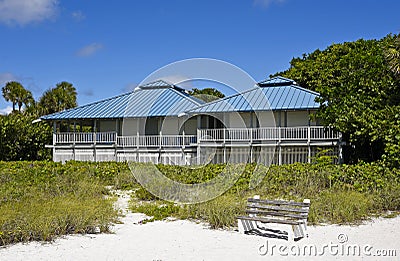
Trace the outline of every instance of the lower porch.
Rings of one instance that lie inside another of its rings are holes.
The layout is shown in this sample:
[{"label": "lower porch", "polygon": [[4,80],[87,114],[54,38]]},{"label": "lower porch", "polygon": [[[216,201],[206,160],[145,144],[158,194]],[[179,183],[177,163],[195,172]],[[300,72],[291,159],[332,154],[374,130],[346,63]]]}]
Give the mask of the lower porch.
[{"label": "lower porch", "polygon": [[331,156],[337,156],[336,162],[340,162],[341,152],[341,135],[331,129],[318,126],[300,127],[253,128],[237,129],[197,129],[197,135],[185,135],[184,131],[181,135],[163,135],[160,131],[159,135],[147,135],[121,136],[116,132],[66,132],[53,134],[53,144],[47,147],[53,148],[53,160],[64,162],[69,160],[86,161],[124,161],[149,162],[176,165],[197,165],[211,163],[232,163],[255,162],[263,164],[288,164],[296,162],[311,162],[312,157],[315,157],[320,149],[328,149]]}]

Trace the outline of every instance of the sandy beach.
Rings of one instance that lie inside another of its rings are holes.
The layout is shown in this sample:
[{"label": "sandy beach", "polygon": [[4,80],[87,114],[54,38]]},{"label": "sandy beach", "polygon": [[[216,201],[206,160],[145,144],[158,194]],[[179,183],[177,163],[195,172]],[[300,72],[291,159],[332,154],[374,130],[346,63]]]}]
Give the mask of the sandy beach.
[{"label": "sandy beach", "polygon": [[377,218],[358,226],[338,226],[334,225],[320,226],[310,226],[308,230],[309,237],[295,242],[252,235],[245,235],[233,230],[212,230],[205,224],[183,220],[169,221],[158,221],[145,224],[139,224],[147,216],[139,213],[129,213],[126,209],[127,198],[122,196],[117,205],[126,211],[126,215],[121,220],[124,224],[117,224],[112,228],[113,234],[74,235],[60,238],[51,243],[34,242],[26,244],[21,243],[6,247],[0,248],[0,260],[265,260],[269,259],[280,260],[289,258],[299,260],[321,259],[336,260],[353,260],[357,259],[370,260],[377,260],[382,259],[381,255],[391,255],[391,257],[384,257],[384,260],[398,260],[400,255],[400,217],[392,218]]}]

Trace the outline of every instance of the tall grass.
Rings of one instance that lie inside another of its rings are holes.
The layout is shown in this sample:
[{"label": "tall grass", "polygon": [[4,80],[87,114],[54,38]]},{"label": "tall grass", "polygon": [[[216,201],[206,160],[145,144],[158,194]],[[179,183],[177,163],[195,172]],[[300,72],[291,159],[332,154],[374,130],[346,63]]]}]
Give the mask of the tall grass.
[{"label": "tall grass", "polygon": [[84,233],[107,232],[111,223],[118,217],[118,213],[113,207],[113,201],[104,197],[108,192],[104,185],[109,183],[107,178],[101,177],[91,170],[92,166],[85,164],[61,164],[49,162],[0,162],[0,245],[35,240],[52,240],[55,236],[74,233]]},{"label": "tall grass", "polygon": [[[170,215],[180,218],[188,218],[206,221],[214,228],[236,226],[236,217],[244,213],[247,198],[256,195],[269,199],[287,199],[301,201],[306,198],[311,199],[311,207],[308,221],[313,224],[324,223],[347,224],[355,224],[370,217],[371,215],[382,214],[387,210],[396,211],[400,210],[400,169],[387,169],[376,163],[366,164],[362,163],[355,165],[334,165],[322,162],[315,164],[305,164],[299,163],[288,165],[267,167],[263,166],[257,166],[257,170],[266,174],[260,185],[254,189],[249,189],[250,177],[256,166],[249,163],[245,168],[242,176],[233,187],[221,196],[213,200],[203,203],[181,206],[180,211],[171,212]],[[221,165],[209,165],[206,170],[211,173],[206,175],[198,170],[191,172],[187,169],[181,170],[185,167],[160,167],[166,176],[179,181],[188,183],[188,176],[190,182],[199,181],[204,181],[204,177],[216,177],[221,170]],[[143,189],[139,189],[136,193],[137,198],[132,201],[133,206],[137,205],[137,200],[156,202],[160,205],[169,203],[161,201]],[[154,212],[154,206],[146,207],[147,202],[141,202],[140,211],[152,216]],[[178,173],[186,173],[182,176],[177,178]]]},{"label": "tall grass", "polygon": [[[334,223],[339,224],[360,222],[372,215],[400,210],[400,170],[385,168],[378,163],[350,165],[333,165],[324,163],[308,164],[299,164],[266,167],[250,164],[238,166],[243,172],[236,184],[221,196],[208,202],[190,205],[182,205],[165,202],[150,194],[137,183],[127,164],[111,162],[101,163],[71,162],[64,164],[49,162],[0,162],[0,245],[35,240],[50,240],[59,235],[79,233],[107,232],[111,223],[118,219],[118,213],[113,207],[113,201],[108,198],[109,193],[105,186],[112,186],[117,189],[135,189],[135,197],[131,202],[132,210],[153,216],[153,220],[162,219],[169,216],[206,221],[214,228],[232,227],[236,225],[236,217],[244,213],[247,198],[256,195],[270,199],[291,199],[301,201],[308,197],[311,201],[309,220],[312,223]],[[156,165],[169,178],[187,184],[192,184],[207,181],[219,175],[226,165],[211,164],[201,169],[189,169],[185,167]],[[254,170],[266,175],[258,187],[250,190],[249,185]]]}]

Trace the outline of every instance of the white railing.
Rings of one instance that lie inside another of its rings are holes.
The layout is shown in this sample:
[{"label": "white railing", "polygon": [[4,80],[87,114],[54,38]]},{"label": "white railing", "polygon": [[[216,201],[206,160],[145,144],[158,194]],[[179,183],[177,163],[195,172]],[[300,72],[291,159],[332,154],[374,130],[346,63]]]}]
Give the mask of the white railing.
[{"label": "white railing", "polygon": [[[72,142],[79,143],[93,143],[94,139],[94,133],[73,133],[74,137],[74,141],[73,139]],[[63,134],[61,133],[60,133],[61,135]]]},{"label": "white railing", "polygon": [[187,146],[192,144],[197,143],[197,136],[193,135],[161,135],[121,136],[117,136],[115,132],[98,132],[96,133],[58,133],[54,134],[55,140],[55,144],[115,144],[118,146],[127,147],[163,147],[167,146],[172,147],[178,147]]},{"label": "white railing", "polygon": [[117,136],[116,132],[79,133],[58,133],[54,134],[55,144],[113,144],[124,147],[177,147],[188,146],[197,143],[197,139],[201,142],[227,142],[236,141],[240,142],[269,141],[310,141],[339,140],[339,133],[330,128],[326,128],[318,126],[311,126],[309,127],[287,127],[265,128],[255,128],[241,129],[237,128],[223,129],[198,129],[198,135],[147,135],[125,136]]},{"label": "white railing", "polygon": [[198,130],[198,137],[200,142],[203,141],[252,141],[295,141],[302,140],[306,141],[319,140],[335,140],[339,139],[339,133],[330,128],[326,128],[321,126],[312,126],[308,127],[280,127],[258,128],[236,129],[235,128],[229,129],[202,129]]},{"label": "white railing", "polygon": [[99,132],[95,133],[91,132],[77,132],[73,133],[67,132],[69,133],[56,133],[55,136],[55,143],[58,144],[77,144],[84,143],[82,144],[93,143],[115,143],[117,138],[116,132]]}]

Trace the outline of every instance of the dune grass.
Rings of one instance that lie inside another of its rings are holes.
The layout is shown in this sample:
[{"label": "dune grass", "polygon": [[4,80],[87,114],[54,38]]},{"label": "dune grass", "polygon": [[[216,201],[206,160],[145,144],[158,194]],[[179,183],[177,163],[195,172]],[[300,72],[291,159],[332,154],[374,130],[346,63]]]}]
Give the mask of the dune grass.
[{"label": "dune grass", "polygon": [[[60,235],[79,233],[87,233],[108,232],[111,224],[117,220],[119,213],[113,206],[114,199],[106,188],[110,186],[114,189],[133,189],[135,192],[130,204],[131,211],[141,212],[153,217],[150,221],[172,217],[197,220],[208,222],[212,228],[236,227],[236,217],[244,213],[247,198],[256,195],[270,199],[291,199],[301,201],[308,197],[311,201],[309,220],[312,224],[324,223],[347,224],[355,224],[374,215],[384,215],[389,211],[396,214],[400,209],[400,170],[385,168],[378,163],[350,165],[332,165],[325,162],[318,162],[314,164],[296,164],[266,167],[257,166],[257,171],[265,172],[266,176],[256,188],[250,190],[249,185],[251,176],[256,166],[252,164],[246,164],[242,175],[233,187],[219,197],[207,202],[185,205],[166,202],[150,194],[137,183],[127,164],[111,162],[102,163],[70,162],[63,164],[51,162],[0,162],[0,245],[36,240],[49,241]],[[157,165],[159,169],[170,178],[186,184],[192,184],[207,181],[218,175],[225,166],[220,164],[211,164],[202,169],[190,169],[185,167]]]},{"label": "dune grass", "polygon": [[[373,216],[380,215],[385,215],[387,211],[400,211],[400,171],[396,169],[387,169],[376,163],[367,164],[361,163],[357,165],[334,165],[320,162],[313,164],[304,164],[298,163],[289,165],[265,167],[257,165],[258,171],[265,171],[267,174],[259,186],[254,189],[249,189],[250,176],[256,165],[251,164],[246,165],[243,175],[233,187],[221,196],[208,202],[185,205],[175,205],[174,211],[165,212],[161,215],[154,215],[159,212],[164,210],[157,207],[172,204],[159,199],[152,195],[142,188],[136,191],[136,198],[131,200],[131,210],[139,211],[150,216],[156,216],[153,220],[162,219],[169,215],[177,218],[201,220],[209,223],[212,228],[220,228],[236,226],[236,217],[244,213],[247,198],[257,195],[267,199],[283,199],[301,201],[306,198],[311,199],[311,206],[309,216],[309,223],[314,224],[328,223],[333,224],[357,224]],[[206,171],[211,172],[206,175],[198,170],[194,170],[191,175],[184,172],[192,171],[182,167],[162,167],[166,176],[184,183],[191,184],[199,174],[198,180],[203,181],[205,177],[215,177],[221,169],[221,165],[209,165]],[[177,178],[178,173],[185,173]]]},{"label": "dune grass", "polygon": [[47,241],[53,240],[55,236],[76,233],[86,233],[109,232],[109,226],[118,218],[118,211],[113,208],[113,200],[106,197],[108,193],[104,186],[116,177],[114,174],[111,178],[104,176],[107,170],[101,171],[103,176],[97,175],[95,170],[98,166],[91,164],[61,164],[50,162],[0,162],[0,245],[36,240]]}]

